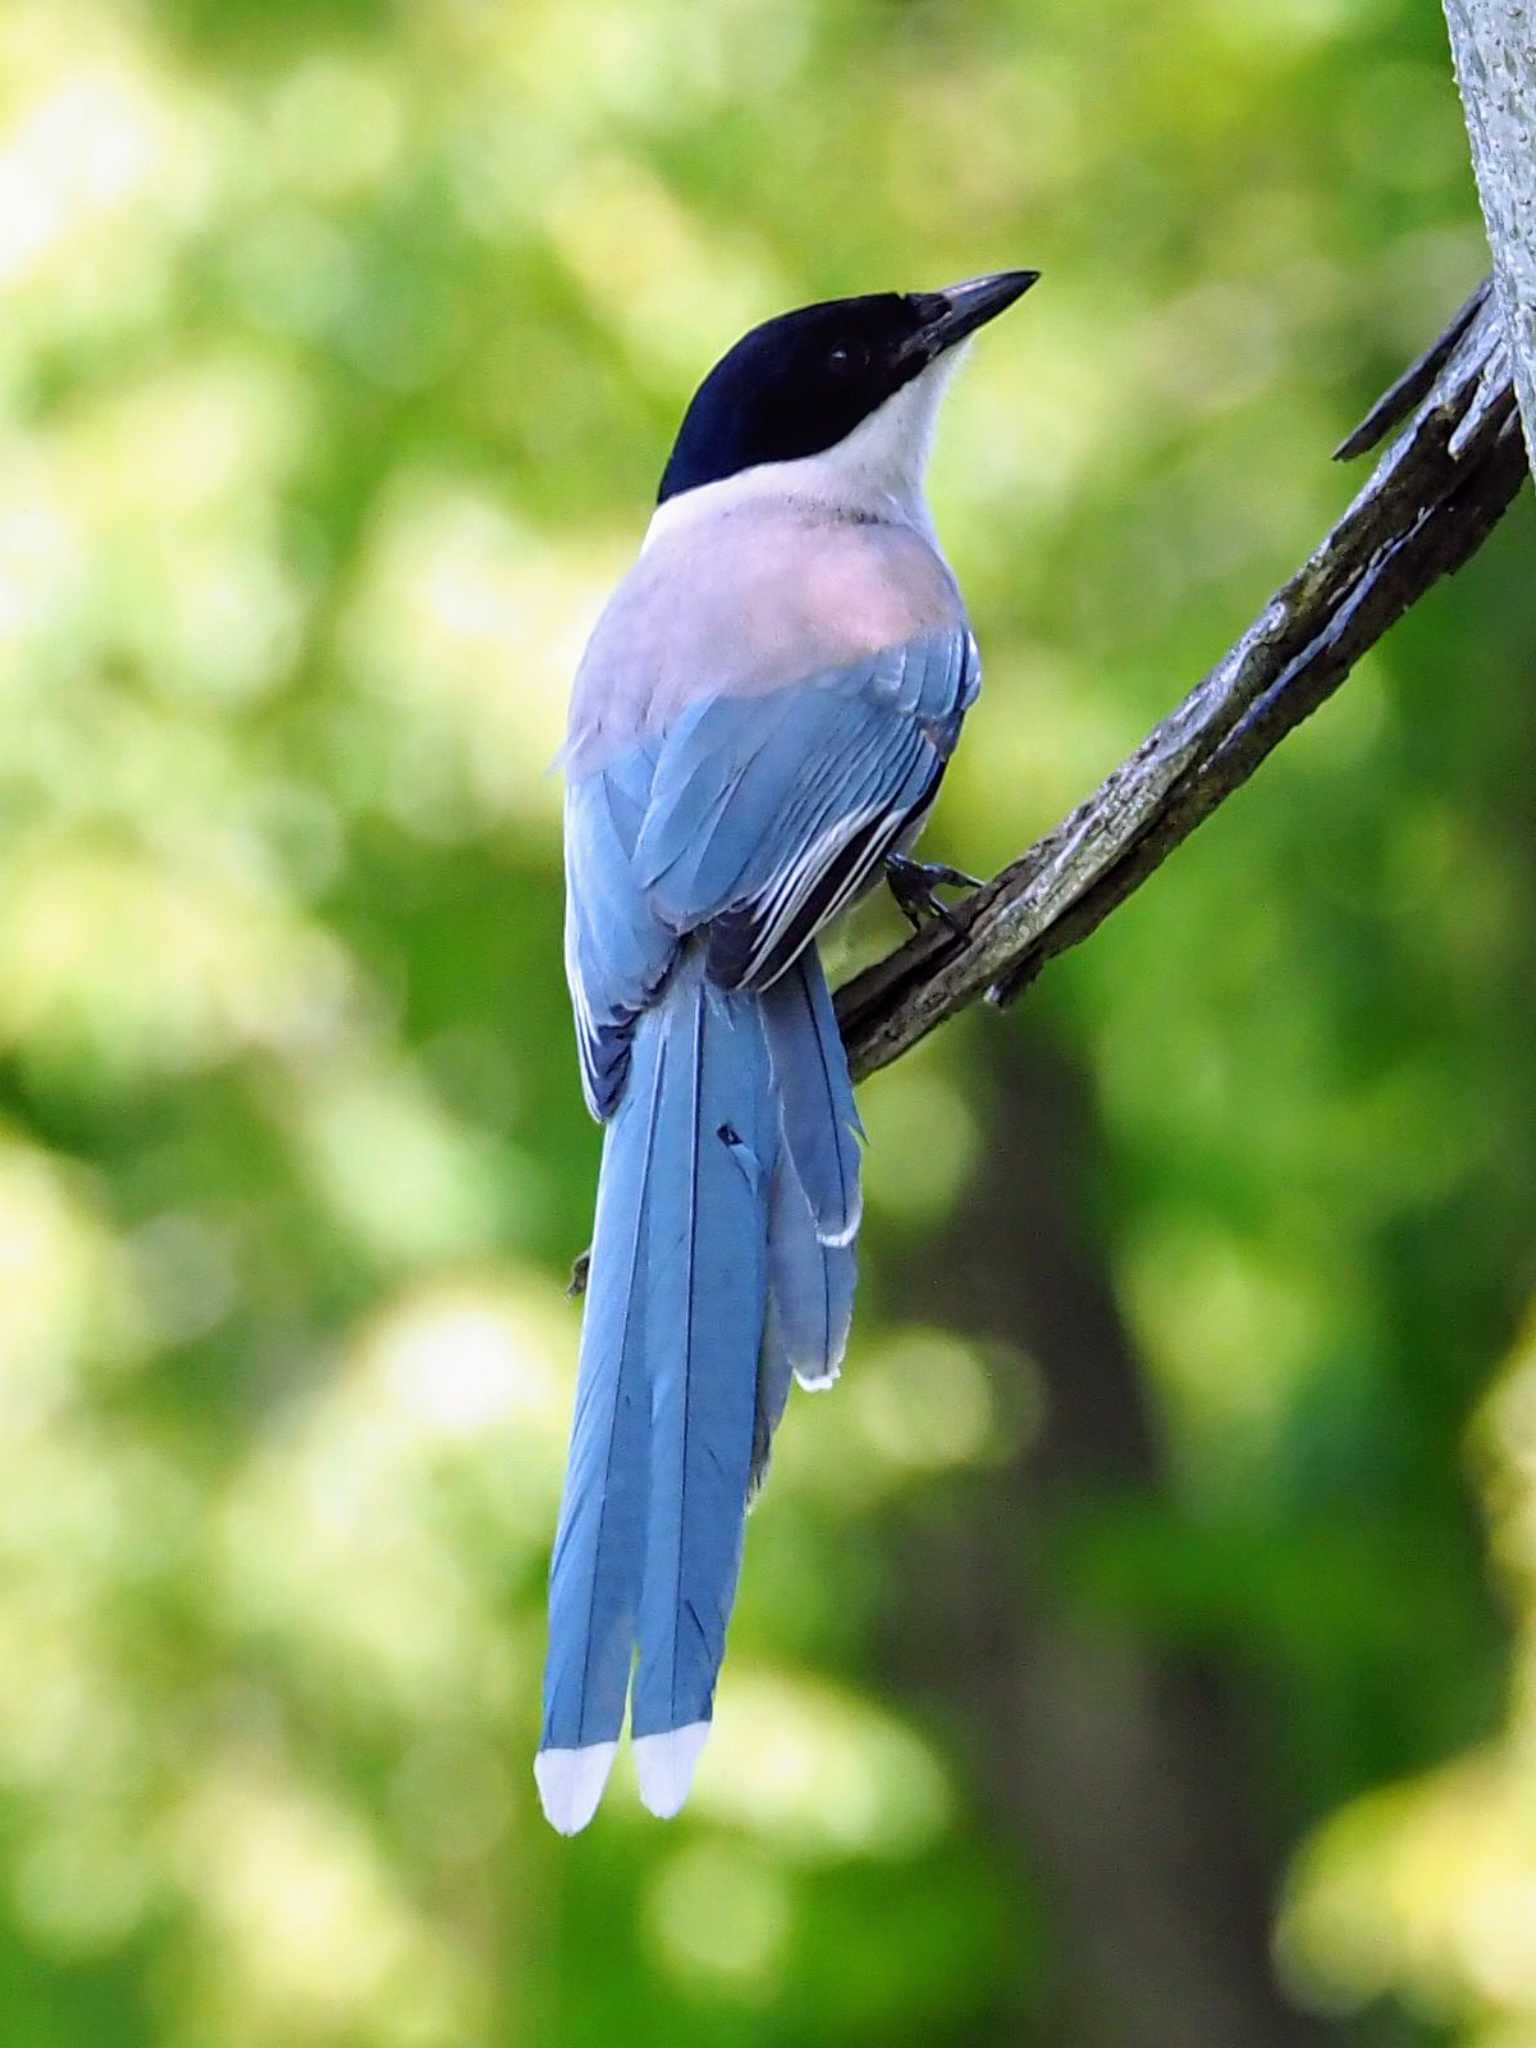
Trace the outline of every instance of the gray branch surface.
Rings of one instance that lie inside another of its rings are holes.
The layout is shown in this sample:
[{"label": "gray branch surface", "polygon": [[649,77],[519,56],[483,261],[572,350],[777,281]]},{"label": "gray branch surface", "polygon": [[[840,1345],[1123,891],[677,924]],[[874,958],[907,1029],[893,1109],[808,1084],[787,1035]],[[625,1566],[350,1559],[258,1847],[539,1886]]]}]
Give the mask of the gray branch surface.
[{"label": "gray branch surface", "polygon": [[957,930],[936,922],[838,991],[837,1011],[856,1078],[880,1069],[983,994],[1002,1005],[1018,997],[1049,959],[1086,938],[1212,811],[1246,781],[1281,739],[1337,689],[1355,663],[1426,590],[1471,557],[1515,497],[1527,472],[1503,323],[1485,281],[1434,345],[1399,378],[1337,455],[1358,455],[1406,420],[1349,509],[1227,654],[1092,795],[1036,844],[953,910]]},{"label": "gray branch surface", "polygon": [[1536,0],[1443,0],[1502,315],[1513,353],[1513,371],[1532,465],[1536,468]]}]

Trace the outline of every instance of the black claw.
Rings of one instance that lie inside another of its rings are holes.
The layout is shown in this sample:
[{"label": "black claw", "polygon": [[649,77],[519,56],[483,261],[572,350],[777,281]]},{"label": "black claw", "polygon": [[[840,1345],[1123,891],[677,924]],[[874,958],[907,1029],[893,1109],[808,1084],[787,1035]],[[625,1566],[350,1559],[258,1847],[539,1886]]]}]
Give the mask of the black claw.
[{"label": "black claw", "polygon": [[947,886],[975,889],[982,886],[981,879],[946,864],[919,864],[931,883]]},{"label": "black claw", "polygon": [[886,879],[894,900],[916,930],[920,930],[926,918],[939,919],[957,936],[963,936],[964,928],[951,909],[934,893],[939,886],[974,888],[982,886],[977,878],[945,864],[918,862],[900,854],[892,853],[885,856]]}]

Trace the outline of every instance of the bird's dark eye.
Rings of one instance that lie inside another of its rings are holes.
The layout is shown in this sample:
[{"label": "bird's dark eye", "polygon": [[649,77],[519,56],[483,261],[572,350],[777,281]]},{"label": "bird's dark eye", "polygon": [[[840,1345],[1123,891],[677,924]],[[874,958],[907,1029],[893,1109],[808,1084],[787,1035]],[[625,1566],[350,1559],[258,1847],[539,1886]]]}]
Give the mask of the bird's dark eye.
[{"label": "bird's dark eye", "polygon": [[863,369],[867,363],[867,352],[855,344],[840,343],[833,346],[827,358],[828,367],[835,376],[846,377]]}]

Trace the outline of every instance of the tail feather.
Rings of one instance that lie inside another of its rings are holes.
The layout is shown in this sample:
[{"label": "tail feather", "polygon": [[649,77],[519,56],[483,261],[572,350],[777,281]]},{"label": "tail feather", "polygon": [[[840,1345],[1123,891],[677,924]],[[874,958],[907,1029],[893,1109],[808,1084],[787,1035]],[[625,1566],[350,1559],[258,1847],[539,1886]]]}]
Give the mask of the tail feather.
[{"label": "tail feather", "polygon": [[774,1177],[769,1226],[767,1306],[758,1368],[749,1497],[756,1495],[766,1475],[772,1440],[786,1406],[792,1380],[813,1391],[829,1387],[837,1378],[848,1339],[856,1280],[856,1256],[852,1247],[822,1244],[790,1157],[782,1150]]},{"label": "tail feather", "polygon": [[858,1225],[858,1124],[829,994],[813,953],[767,991],[723,989],[706,979],[704,946],[686,946],[663,993],[635,1023],[625,1095],[607,1130],[588,1290],[571,1456],[552,1571],[544,1736],[535,1771],[548,1818],[566,1833],[585,1826],[600,1799],[623,1718],[626,1688],[642,1799],[656,1814],[671,1815],[683,1804],[706,1734],[738,1575],[746,1504],[761,1478],[792,1379],[823,1386],[835,1377],[847,1339],[856,1266],[850,1240]]},{"label": "tail feather", "polygon": [[805,1386],[826,1386],[837,1377],[848,1339],[856,1280],[856,1255],[852,1246],[824,1244],[818,1236],[791,1160],[785,1155],[781,1160],[770,1224],[769,1277],[769,1321],[795,1377]]},{"label": "tail feather", "polygon": [[710,988],[697,958],[686,962],[670,998],[669,1055],[677,1065],[664,1093],[658,1144],[668,1169],[658,1176],[650,1214],[652,1294],[658,1343],[651,1358],[651,1501],[639,1619],[640,1655],[632,1703],[632,1728],[640,1739],[708,1722],[739,1565],[754,1425],[755,1379],[766,1301],[767,1213],[776,1146],[776,1123],[757,997]]},{"label": "tail feather", "polygon": [[[668,1048],[660,1032],[639,1031],[624,1101],[607,1129],[584,1321],[572,1442],[551,1571],[542,1755],[578,1755],[615,1743],[622,1725],[642,1576],[649,1489],[648,1282],[648,1207],[656,1160]],[[545,1804],[561,1803],[573,1775],[589,1788],[593,1764],[548,1764],[540,1776],[551,1781]],[[574,1825],[584,1825],[603,1787],[599,1776],[585,1816]],[[574,1806],[586,1805],[585,1789]]]},{"label": "tail feather", "polygon": [[774,1300],[770,1292],[757,1373],[753,1433],[748,1482],[748,1504],[754,1502],[766,1476],[773,1439],[786,1407],[793,1376],[793,1368],[787,1349],[777,1328]]},{"label": "tail feather", "polygon": [[846,1245],[857,1233],[862,1211],[859,1143],[862,1132],[831,997],[816,949],[811,944],[760,997],[785,1141],[816,1222],[817,1234],[827,1244]]}]

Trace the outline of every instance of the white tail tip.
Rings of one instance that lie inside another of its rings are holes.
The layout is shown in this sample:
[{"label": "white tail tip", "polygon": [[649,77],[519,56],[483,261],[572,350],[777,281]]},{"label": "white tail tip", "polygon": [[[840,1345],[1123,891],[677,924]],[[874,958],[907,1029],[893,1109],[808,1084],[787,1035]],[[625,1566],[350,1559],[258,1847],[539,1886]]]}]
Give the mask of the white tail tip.
[{"label": "white tail tip", "polygon": [[585,1828],[593,1817],[603,1791],[618,1747],[616,1740],[575,1748],[555,1748],[540,1751],[534,1761],[534,1772],[545,1817],[562,1835],[572,1835]]},{"label": "white tail tip", "polygon": [[652,1814],[665,1820],[675,1816],[687,1799],[698,1759],[710,1730],[710,1723],[702,1720],[665,1733],[636,1738],[633,1744],[641,1801]]},{"label": "white tail tip", "polygon": [[817,1232],[819,1244],[831,1248],[844,1248],[852,1244],[858,1236],[862,1220],[862,1194],[857,1194],[850,1219],[841,1230],[830,1233]]},{"label": "white tail tip", "polygon": [[818,1373],[809,1372],[796,1367],[794,1373],[795,1380],[803,1391],[814,1393],[827,1391],[836,1384],[840,1376],[841,1364],[840,1360]]}]

